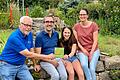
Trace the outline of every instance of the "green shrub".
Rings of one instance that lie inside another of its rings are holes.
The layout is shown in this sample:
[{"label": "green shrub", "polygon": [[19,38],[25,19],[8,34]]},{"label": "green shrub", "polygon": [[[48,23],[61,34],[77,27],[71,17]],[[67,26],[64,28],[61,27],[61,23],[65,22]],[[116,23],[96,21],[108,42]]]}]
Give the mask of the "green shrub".
[{"label": "green shrub", "polygon": [[68,20],[66,20],[66,24],[70,25],[71,26],[72,26],[76,23],[78,15],[76,15],[77,13],[76,9],[72,8],[68,8],[68,11],[66,15]]},{"label": "green shrub", "polygon": [[46,14],[41,6],[37,5],[38,6],[35,6],[31,9],[30,14],[30,16],[35,18],[40,17],[44,17],[45,15]]},{"label": "green shrub", "polygon": [[99,19],[99,18],[101,15],[100,11],[102,10],[103,6],[101,3],[88,3],[90,4],[86,4],[85,9],[86,7],[89,11],[89,18],[92,19]]},{"label": "green shrub", "polygon": [[9,27],[9,13],[1,13],[0,16],[0,29],[5,29]]},{"label": "green shrub", "polygon": [[106,23],[106,22],[107,21],[102,18],[98,18],[100,19],[96,19],[95,21],[98,25],[100,29],[99,32],[100,34],[104,35],[108,35],[109,33]]},{"label": "green shrub", "polygon": [[107,14],[108,18],[107,19],[107,23],[108,31],[112,34],[118,34],[119,36],[120,32],[120,10],[119,6],[120,2],[119,0],[102,0],[102,3],[105,5],[103,6],[106,14]]}]

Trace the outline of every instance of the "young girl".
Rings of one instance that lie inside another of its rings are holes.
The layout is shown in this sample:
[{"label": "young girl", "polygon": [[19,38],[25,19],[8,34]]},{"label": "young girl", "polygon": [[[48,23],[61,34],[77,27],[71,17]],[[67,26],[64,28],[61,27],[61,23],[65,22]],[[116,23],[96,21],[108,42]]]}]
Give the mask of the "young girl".
[{"label": "young girl", "polygon": [[[77,42],[74,36],[73,37],[73,32],[71,28],[67,27],[65,27],[62,29],[61,38],[59,42],[59,45],[60,47],[64,47],[64,56],[63,61],[64,63],[69,76],[68,75],[68,80],[74,80],[74,75],[75,73],[76,72],[78,76],[78,79],[80,80],[84,80],[84,76],[83,71],[80,64],[79,60],[75,57],[76,51]],[[73,71],[75,70],[75,72]]]}]

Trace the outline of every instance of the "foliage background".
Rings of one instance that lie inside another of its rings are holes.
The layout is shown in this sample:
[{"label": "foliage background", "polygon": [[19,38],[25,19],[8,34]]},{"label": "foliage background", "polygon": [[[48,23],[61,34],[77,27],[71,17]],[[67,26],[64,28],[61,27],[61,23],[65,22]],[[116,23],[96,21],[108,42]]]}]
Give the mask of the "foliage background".
[{"label": "foliage background", "polygon": [[[88,0],[68,0],[67,1],[61,0],[25,0],[25,8],[28,7],[29,9],[29,16],[33,17],[43,17],[48,14],[48,13],[52,8],[53,10],[54,16],[57,16],[66,23],[66,24],[71,26],[72,27],[77,22],[79,22],[79,17],[78,19],[79,14],[79,10],[82,8],[87,8],[89,11],[89,19],[96,22],[99,25],[100,29],[100,43],[100,47],[102,51],[110,53],[110,55],[114,54],[112,53],[119,54],[119,51],[120,52],[118,48],[119,48],[118,44],[120,40],[120,38],[119,37],[116,37],[120,35],[120,16],[120,7],[119,9],[120,0],[101,0],[97,2],[91,2]],[[13,3],[13,12],[14,24],[14,28],[17,28],[19,23],[19,19],[22,15],[22,0],[19,0],[19,4],[18,5],[18,0],[14,0],[14,2],[13,2],[9,0],[0,0],[0,29],[8,29],[10,28],[9,17],[9,9],[10,3]],[[113,47],[114,49],[117,52],[113,52]],[[108,42],[105,42],[106,38],[107,39],[110,39],[106,41]],[[103,36],[105,37],[102,37]],[[110,38],[111,37],[113,38]],[[114,38],[116,39],[113,39]],[[118,38],[118,41],[117,39]],[[105,44],[107,45],[104,45]]]},{"label": "foliage background", "polygon": [[[59,16],[66,24],[71,26],[71,27],[77,22],[79,22],[79,17],[78,19],[79,14],[79,10],[82,8],[87,8],[89,11],[89,19],[94,21],[99,25],[100,29],[99,41],[99,45],[101,52],[105,52],[108,55],[112,56],[116,55],[120,55],[120,17],[120,8],[119,3],[120,5],[120,0],[98,0],[98,2],[90,2],[94,0],[25,0],[25,6],[24,8],[28,7],[29,9],[29,16],[33,17],[43,17],[48,14],[48,13],[50,9],[54,9],[54,12],[55,16]],[[13,12],[14,24],[14,28],[17,28],[19,23],[19,19],[22,15],[22,0],[19,0],[19,2],[18,4],[18,0],[0,0],[0,55],[4,47],[8,37],[13,30],[9,30],[10,26],[9,17],[9,9],[10,3],[13,3]],[[117,76],[120,72],[120,71],[111,71],[110,73],[113,80],[119,80],[119,77]],[[115,76],[115,77],[113,76],[114,74]],[[8,30],[5,30],[6,29]]]}]

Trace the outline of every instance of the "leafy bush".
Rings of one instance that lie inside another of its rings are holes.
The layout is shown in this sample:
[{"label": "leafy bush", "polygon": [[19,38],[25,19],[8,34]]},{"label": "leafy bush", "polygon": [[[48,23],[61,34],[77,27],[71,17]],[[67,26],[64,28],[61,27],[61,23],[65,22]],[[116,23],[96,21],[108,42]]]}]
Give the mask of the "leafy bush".
[{"label": "leafy bush", "polygon": [[56,15],[54,16],[59,16],[60,19],[64,20],[65,15],[62,15],[65,13],[58,8],[56,8],[54,14]]},{"label": "leafy bush", "polygon": [[46,13],[45,12],[41,6],[37,5],[38,6],[34,6],[31,11],[30,14],[30,16],[35,18],[40,17],[44,17]]},{"label": "leafy bush", "polygon": [[88,3],[90,4],[86,4],[86,8],[89,10],[89,14],[90,18],[97,19],[99,19],[100,15],[102,18],[101,13],[101,11],[103,7],[104,6],[100,3]]},{"label": "leafy bush", "polygon": [[119,15],[120,11],[120,10],[119,6],[120,2],[119,0],[102,0],[103,5],[104,4],[103,8],[104,6],[105,13],[106,13],[108,17],[106,25],[107,23],[108,26],[107,27],[109,32],[112,34],[118,34],[119,36],[120,32],[120,13]]},{"label": "leafy bush", "polygon": [[100,19],[96,19],[95,21],[98,25],[100,29],[99,32],[100,34],[104,35],[108,35],[109,33],[106,23],[106,22],[107,21],[102,18],[98,18]]},{"label": "leafy bush", "polygon": [[5,29],[9,27],[9,14],[7,13],[1,13],[0,16],[0,29]]}]

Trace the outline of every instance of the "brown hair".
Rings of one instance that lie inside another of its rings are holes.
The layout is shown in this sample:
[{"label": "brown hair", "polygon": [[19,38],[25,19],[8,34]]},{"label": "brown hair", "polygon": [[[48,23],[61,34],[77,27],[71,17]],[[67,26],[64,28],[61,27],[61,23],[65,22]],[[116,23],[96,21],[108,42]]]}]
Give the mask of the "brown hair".
[{"label": "brown hair", "polygon": [[64,27],[62,30],[60,42],[59,46],[62,47],[64,47],[63,43],[65,42],[63,35],[64,30],[67,28],[70,30],[71,34],[68,40],[68,46],[71,50],[72,46],[73,41],[76,41],[76,45],[77,43],[77,42],[74,35],[73,36],[73,32],[71,28],[69,27]]}]

